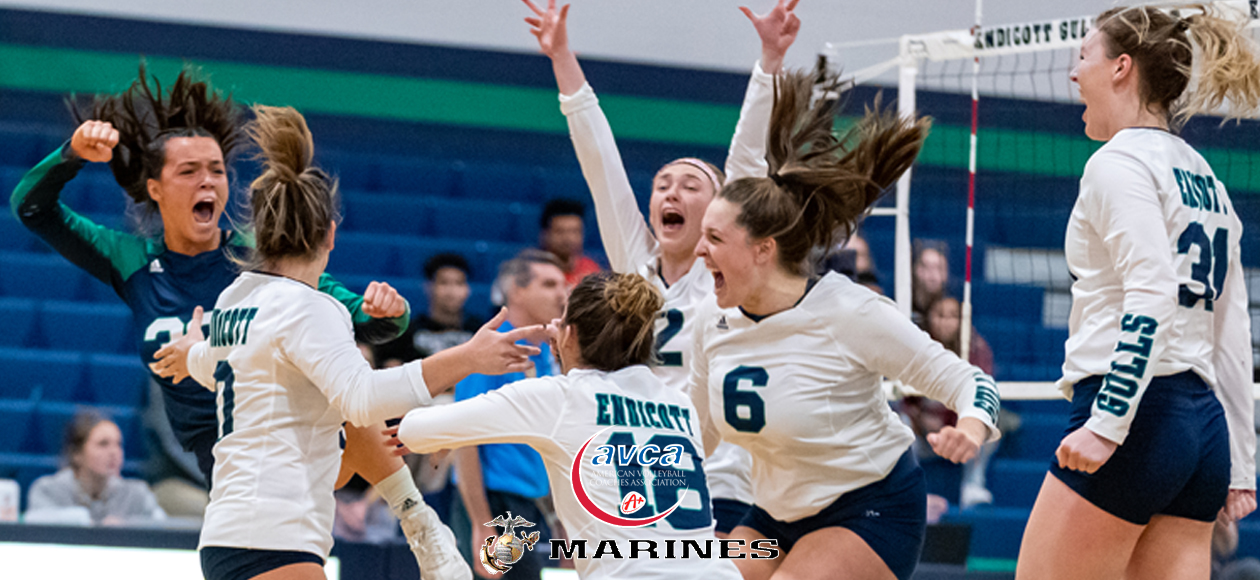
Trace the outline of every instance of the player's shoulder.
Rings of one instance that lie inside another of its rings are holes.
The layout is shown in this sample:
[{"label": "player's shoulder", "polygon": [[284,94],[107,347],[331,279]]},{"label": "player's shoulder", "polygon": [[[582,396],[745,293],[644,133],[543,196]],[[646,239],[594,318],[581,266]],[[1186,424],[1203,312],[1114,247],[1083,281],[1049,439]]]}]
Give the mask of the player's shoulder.
[{"label": "player's shoulder", "polygon": [[891,299],[876,293],[864,286],[854,282],[844,275],[834,272],[828,272],[817,281],[801,302],[801,306],[815,315],[819,320],[830,321],[855,313],[859,314],[883,307],[896,307]]}]

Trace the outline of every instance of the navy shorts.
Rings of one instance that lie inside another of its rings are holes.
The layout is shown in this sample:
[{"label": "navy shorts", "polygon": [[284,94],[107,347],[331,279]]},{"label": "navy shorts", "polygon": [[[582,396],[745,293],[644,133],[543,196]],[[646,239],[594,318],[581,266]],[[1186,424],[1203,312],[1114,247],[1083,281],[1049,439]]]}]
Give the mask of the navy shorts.
[{"label": "navy shorts", "polygon": [[[1155,514],[1181,517],[1211,523],[1225,503],[1231,472],[1228,428],[1223,409],[1211,388],[1194,372],[1186,371],[1175,375],[1154,377],[1143,395],[1125,441],[1099,470],[1092,474],[1060,468],[1054,460],[1049,472],[1092,504],[1115,516],[1134,524],[1146,525]],[[1089,418],[1103,377],[1092,376],[1075,384],[1070,419],[1065,435],[1083,427]]]},{"label": "navy shorts", "polygon": [[728,534],[741,522],[752,506],[747,503],[733,499],[719,498],[715,498],[711,500],[716,532]]},{"label": "navy shorts", "polygon": [[920,556],[926,531],[926,483],[924,473],[911,451],[907,451],[884,479],[844,494],[817,514],[794,522],[781,522],[754,504],[740,525],[748,527],[771,539],[777,539],[780,550],[786,555],[803,536],[823,528],[840,527],[853,531],[878,555],[899,580],[907,580],[913,574]]},{"label": "navy shorts", "polygon": [[266,550],[209,546],[200,549],[201,567],[206,580],[247,580],[256,576],[288,565],[308,562],[324,566],[324,559],[309,552]]}]

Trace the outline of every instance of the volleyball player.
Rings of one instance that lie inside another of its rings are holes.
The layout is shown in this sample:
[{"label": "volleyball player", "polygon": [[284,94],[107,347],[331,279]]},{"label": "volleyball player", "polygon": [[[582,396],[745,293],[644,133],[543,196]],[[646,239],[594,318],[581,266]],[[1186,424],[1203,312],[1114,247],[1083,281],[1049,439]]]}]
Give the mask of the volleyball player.
[{"label": "volleyball player", "polygon": [[[153,92],[142,66],[139,78],[122,94],[97,96],[91,109],[75,112],[83,120],[69,141],[27,173],[11,196],[11,208],[23,224],[66,258],[115,290],[132,311],[141,360],[150,364],[160,348],[183,335],[195,306],[209,307],[239,273],[231,255],[249,253],[248,237],[218,226],[229,197],[228,168],[242,141],[240,108],[186,68],[164,94]],[[346,428],[345,480],[357,470],[383,494],[419,557],[433,543],[422,540],[430,520],[418,514],[427,509],[405,465],[382,450],[379,428]],[[193,453],[208,485],[211,481],[217,426],[214,395],[191,380],[174,380],[153,374],[163,394],[168,421],[183,448]],[[140,233],[132,234],[100,226],[58,201],[62,190],[88,162],[109,162],[116,179],[133,202],[130,211],[140,218]],[[361,298],[325,274],[318,287],[351,311],[357,336],[366,342],[380,342],[398,335],[407,326],[408,304],[387,284],[373,282]]]},{"label": "volleyball player", "polygon": [[[553,341],[565,374],[523,380],[483,395],[440,408],[419,408],[408,413],[396,431],[399,439],[411,451],[422,453],[469,445],[512,443],[528,444],[543,456],[557,512],[570,538],[588,539],[585,556],[574,559],[581,578],[694,578],[739,580],[739,571],[727,560],[698,558],[683,551],[682,540],[712,540],[714,533],[699,430],[687,394],[666,383],[647,366],[655,354],[653,327],[665,300],[655,286],[637,274],[602,272],[584,278],[571,293],[564,317],[554,328]],[[623,527],[608,521],[614,519],[636,523],[677,506],[669,515],[647,527]],[[624,511],[620,503],[633,492],[655,507]],[[617,558],[609,551],[597,558],[595,552],[600,539],[617,541]],[[630,539],[652,541],[653,557],[637,553]]]},{"label": "volleyball player", "polygon": [[991,377],[946,350],[898,312],[893,303],[833,272],[812,278],[811,249],[834,247],[835,237],[849,235],[860,217],[913,162],[929,129],[927,119],[909,120],[878,109],[868,112],[846,140],[833,135],[833,106],[823,101],[811,106],[812,79],[796,72],[778,78],[767,147],[770,176],[729,181],[705,212],[697,253],[713,276],[715,299],[706,300],[697,313],[691,391],[709,447],[720,439],[741,445],[751,453],[754,505],[730,537],[747,540],[776,538],[784,555],[774,560],[738,560],[743,577],[907,579],[916,566],[925,531],[926,495],[924,476],[909,448],[915,437],[890,408],[881,385],[881,376],[899,380],[945,403],[959,414],[958,427],[947,427],[927,438],[937,454],[956,463],[970,459],[985,440],[997,438],[998,396]]},{"label": "volleyball player", "polygon": [[[209,580],[247,578],[285,567],[287,577],[317,578],[332,546],[333,490],[341,455],[338,432],[344,420],[363,428],[423,405],[470,373],[497,374],[525,369],[537,348],[514,344],[515,340],[545,338],[542,326],[501,334],[494,331],[505,315],[501,313],[468,342],[419,361],[386,370],[372,370],[354,343],[349,313],[341,303],[316,290],[334,244],[338,214],[335,182],[311,163],[313,143],[303,117],[293,109],[256,106],[250,134],[262,150],[266,170],[251,186],[250,196],[256,255],[249,268],[217,298],[208,340],[203,340],[198,323],[181,339],[159,351],[157,369],[164,374],[189,375],[216,393],[220,426],[215,450],[215,481],[200,540],[203,570]],[[423,575],[441,578],[471,578],[471,572],[453,549]],[[454,545],[450,530],[436,522],[438,533],[424,540]],[[200,323],[200,308],[192,320]]]},{"label": "volleyball player", "polygon": [[1174,133],[1189,116],[1231,104],[1238,115],[1260,110],[1260,64],[1251,41],[1240,35],[1242,23],[1201,5],[1180,15],[1149,7],[1114,8],[1101,14],[1081,45],[1080,60],[1070,78],[1079,85],[1087,137],[1106,143],[1087,162],[1066,235],[1065,252],[1074,280],[1070,330],[1060,386],[1073,402],[1069,425],[1036,501],[1023,537],[1016,574],[1019,579],[1062,578],[1208,578],[1213,521],[1223,508],[1230,519],[1242,518],[1256,507],[1251,344],[1247,294],[1240,259],[1241,222],[1224,187],[1202,156]]},{"label": "volleyball player", "polygon": [[[554,0],[549,0],[546,12],[525,0],[537,17],[528,18],[543,53],[550,57],[560,92],[561,110],[566,115],[576,152],[594,199],[603,243],[613,271],[638,273],[653,283],[666,297],[656,331],[660,358],[653,371],[669,385],[685,392],[688,378],[696,306],[712,292],[712,278],[694,252],[704,211],[726,179],[766,175],[765,140],[773,94],[773,75],[781,71],[784,55],[795,39],[800,23],[793,11],[798,0],[780,1],[766,16],[756,16],[748,8],[740,8],[753,23],[762,40],[762,58],[754,67],[727,160],[725,175],[713,165],[695,158],[681,158],[663,166],[654,177],[647,224],[640,212],[624,168],[610,126],[567,40],[567,5],[557,12]],[[732,444],[721,444],[708,459],[706,465],[719,537],[725,537],[743,516],[752,500],[748,474],[751,464],[746,452]]]}]

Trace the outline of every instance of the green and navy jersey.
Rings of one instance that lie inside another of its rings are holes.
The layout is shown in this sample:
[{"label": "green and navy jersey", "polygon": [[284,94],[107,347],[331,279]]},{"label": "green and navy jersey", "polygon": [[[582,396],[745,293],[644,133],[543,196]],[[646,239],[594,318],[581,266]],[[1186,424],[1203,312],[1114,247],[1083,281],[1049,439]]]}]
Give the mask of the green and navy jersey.
[{"label": "green and navy jersey", "polygon": [[[136,332],[135,339],[143,364],[152,363],[155,351],[183,335],[196,305],[210,312],[220,293],[236,279],[240,271],[228,254],[234,250],[248,251],[249,240],[244,235],[224,230],[220,249],[191,256],[165,250],[163,238],[146,238],[101,226],[74,212],[58,200],[63,187],[83,168],[85,161],[74,155],[67,144],[35,166],[22,178],[11,197],[11,210],[23,224],[63,256],[105,284],[109,285],[130,308]],[[177,438],[186,450],[208,453],[216,438],[217,425],[214,394],[188,378],[178,383],[153,375],[162,386],[167,414]],[[320,280],[320,290],[336,298],[352,313],[357,339],[377,343],[397,336],[406,328],[407,315],[393,319],[373,319],[362,313],[362,297],[352,292],[326,274]]]}]

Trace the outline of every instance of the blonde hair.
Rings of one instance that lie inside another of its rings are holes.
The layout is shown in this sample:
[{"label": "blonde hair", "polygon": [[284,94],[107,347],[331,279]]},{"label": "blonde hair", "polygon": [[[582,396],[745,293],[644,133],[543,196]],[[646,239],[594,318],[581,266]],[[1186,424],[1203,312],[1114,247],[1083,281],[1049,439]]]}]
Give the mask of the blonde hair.
[{"label": "blonde hair", "polygon": [[878,99],[854,128],[841,138],[833,134],[835,103],[823,100],[811,105],[814,76],[795,71],[777,78],[767,148],[770,176],[739,179],[727,184],[718,196],[741,206],[736,221],[754,239],[773,238],[777,243],[779,264],[789,272],[803,276],[812,270],[806,263],[815,248],[831,248],[837,236],[847,239],[869,207],[914,163],[932,124],[927,117],[903,118],[892,109],[882,109]]},{"label": "blonde hair", "polygon": [[638,274],[623,274],[605,271],[584,277],[570,294],[564,322],[576,328],[580,352],[584,363],[601,370],[613,371],[637,364],[648,364],[654,357],[654,323],[665,301],[659,290]]},{"label": "blonde hair", "polygon": [[312,165],[314,145],[312,136],[302,115],[291,107],[273,107],[256,105],[252,108],[256,117],[246,128],[247,133],[259,148],[264,170],[251,184],[249,194],[257,259],[267,262],[285,258],[311,259],[326,241],[333,222],[340,220],[337,183],[319,168]]},{"label": "blonde hair", "polygon": [[[1182,6],[1170,13],[1151,6],[1116,8],[1103,12],[1096,21],[1096,27],[1105,34],[1109,59],[1129,54],[1140,72],[1139,90],[1143,105],[1157,107],[1164,112],[1171,128],[1176,129],[1194,115],[1215,112],[1228,102],[1233,106],[1226,119],[1251,116],[1260,111],[1260,62],[1254,42],[1243,33],[1244,22],[1236,15],[1227,14],[1215,5],[1194,4]],[[1194,12],[1184,17],[1178,15],[1182,10]],[[1192,78],[1197,82],[1190,88]]]}]

